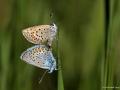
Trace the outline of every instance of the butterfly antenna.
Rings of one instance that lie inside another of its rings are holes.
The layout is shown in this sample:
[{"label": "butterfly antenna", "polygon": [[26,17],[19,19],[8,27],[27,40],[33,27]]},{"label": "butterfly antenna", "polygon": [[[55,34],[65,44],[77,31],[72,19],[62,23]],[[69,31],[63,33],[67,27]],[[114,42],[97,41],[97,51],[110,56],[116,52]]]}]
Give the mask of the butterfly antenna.
[{"label": "butterfly antenna", "polygon": [[54,12],[50,11],[50,16],[51,20],[53,17],[53,13]]},{"label": "butterfly antenna", "polygon": [[46,70],[43,74],[39,81],[39,85],[41,83],[48,70]]},{"label": "butterfly antenna", "polygon": [[51,9],[50,14],[51,24],[53,24],[54,23],[53,12]]}]

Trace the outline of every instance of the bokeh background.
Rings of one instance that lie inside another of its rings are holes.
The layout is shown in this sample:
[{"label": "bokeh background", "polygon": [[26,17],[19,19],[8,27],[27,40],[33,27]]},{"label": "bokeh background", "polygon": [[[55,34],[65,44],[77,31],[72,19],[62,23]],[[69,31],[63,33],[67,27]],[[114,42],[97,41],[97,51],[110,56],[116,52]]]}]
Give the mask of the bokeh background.
[{"label": "bokeh background", "polygon": [[[0,90],[120,90],[120,0],[0,0]],[[20,56],[23,51],[30,47],[34,45],[30,43],[23,37],[21,32],[24,28],[36,25],[45,24],[49,24],[51,20],[49,14],[52,9],[54,16],[54,20],[58,27],[59,35],[58,43],[53,46],[53,51],[55,58],[57,58],[58,65],[60,65],[61,69],[50,74],[46,74],[41,84],[38,84],[38,82],[45,70],[29,65],[20,60]]]}]

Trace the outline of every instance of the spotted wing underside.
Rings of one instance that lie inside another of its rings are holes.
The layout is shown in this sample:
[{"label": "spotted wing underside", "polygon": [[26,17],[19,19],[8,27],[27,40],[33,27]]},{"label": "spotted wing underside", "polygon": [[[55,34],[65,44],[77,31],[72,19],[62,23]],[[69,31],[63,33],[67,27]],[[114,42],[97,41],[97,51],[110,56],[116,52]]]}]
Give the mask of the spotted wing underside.
[{"label": "spotted wing underside", "polygon": [[36,45],[34,46],[30,48],[29,48],[21,54],[21,59],[29,64],[34,65],[32,66],[36,66],[40,68],[46,69],[50,69],[50,67],[52,63],[51,64],[52,59],[51,55],[51,51],[49,51],[47,47],[43,45]]}]

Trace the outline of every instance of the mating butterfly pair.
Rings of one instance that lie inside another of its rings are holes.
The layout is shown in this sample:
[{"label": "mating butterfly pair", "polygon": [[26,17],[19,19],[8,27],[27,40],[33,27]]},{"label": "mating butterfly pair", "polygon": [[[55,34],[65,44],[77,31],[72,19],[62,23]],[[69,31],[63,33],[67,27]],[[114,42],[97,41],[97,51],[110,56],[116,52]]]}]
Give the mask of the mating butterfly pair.
[{"label": "mating butterfly pair", "polygon": [[[29,64],[45,69],[49,70],[49,73],[52,73],[55,69],[56,71],[56,61],[53,55],[51,50],[50,50],[48,46],[50,46],[51,48],[52,42],[54,39],[56,35],[57,31],[57,27],[54,23],[50,25],[43,25],[35,26],[27,28],[22,31],[24,37],[30,42],[34,44],[38,44],[34,46],[30,48],[29,48],[21,54],[21,58],[20,56],[21,59]],[[47,46],[44,44],[47,43]]]}]

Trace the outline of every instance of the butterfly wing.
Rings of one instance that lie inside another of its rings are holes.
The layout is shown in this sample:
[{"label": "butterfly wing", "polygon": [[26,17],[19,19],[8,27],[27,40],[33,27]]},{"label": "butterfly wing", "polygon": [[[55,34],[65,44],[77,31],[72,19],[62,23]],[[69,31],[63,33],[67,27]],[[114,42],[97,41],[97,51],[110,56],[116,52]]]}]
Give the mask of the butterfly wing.
[{"label": "butterfly wing", "polygon": [[50,69],[52,65],[51,60],[52,62],[52,59],[48,49],[45,45],[36,45],[28,49],[24,52],[22,53],[21,58],[21,59],[29,64],[31,64],[40,68],[46,69],[50,70]]},{"label": "butterfly wing", "polygon": [[22,32],[24,37],[30,42],[34,44],[42,44],[46,42],[47,42],[48,38],[49,40],[50,32],[50,25],[41,25],[37,26],[34,26],[23,30]]},{"label": "butterfly wing", "polygon": [[57,26],[54,24],[50,25],[44,25],[34,26],[23,30],[22,32],[24,37],[30,42],[34,44],[43,44],[47,42],[47,43],[50,47],[52,44],[52,42],[56,35],[57,31]]},{"label": "butterfly wing", "polygon": [[57,28],[56,24],[52,23],[54,24],[50,25],[50,32],[47,44],[50,46],[52,45],[52,42],[56,36],[57,32]]}]

